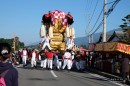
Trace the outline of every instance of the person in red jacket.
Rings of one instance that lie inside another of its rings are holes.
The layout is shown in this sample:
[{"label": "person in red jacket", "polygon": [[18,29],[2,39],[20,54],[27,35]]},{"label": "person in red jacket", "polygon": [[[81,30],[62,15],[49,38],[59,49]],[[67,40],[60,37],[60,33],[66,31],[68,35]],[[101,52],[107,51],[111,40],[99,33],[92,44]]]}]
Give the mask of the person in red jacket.
[{"label": "person in red jacket", "polygon": [[47,58],[47,63],[49,64],[47,64],[49,69],[52,69],[53,61],[53,54],[54,56],[53,51],[52,53],[50,49],[46,54]]},{"label": "person in red jacket", "polygon": [[24,48],[21,53],[22,60],[23,66],[25,66],[27,62],[28,54],[27,50],[28,49]]}]

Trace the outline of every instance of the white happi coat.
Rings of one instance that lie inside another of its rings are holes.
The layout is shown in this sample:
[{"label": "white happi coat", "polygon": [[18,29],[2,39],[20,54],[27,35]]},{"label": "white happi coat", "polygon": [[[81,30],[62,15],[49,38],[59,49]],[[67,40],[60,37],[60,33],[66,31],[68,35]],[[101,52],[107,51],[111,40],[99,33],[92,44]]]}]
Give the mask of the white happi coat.
[{"label": "white happi coat", "polygon": [[32,67],[36,66],[36,52],[32,52],[31,64],[31,68]]},{"label": "white happi coat", "polygon": [[23,64],[26,65],[27,55],[28,57],[27,50],[23,50],[22,53],[23,53],[22,58]]},{"label": "white happi coat", "polygon": [[72,39],[68,39],[67,42],[67,49],[72,49],[74,45],[74,40]]},{"label": "white happi coat", "polygon": [[72,62],[71,64],[72,61],[71,58],[71,53],[69,52],[65,52],[63,58],[64,56],[64,60],[62,68],[63,70],[67,64],[67,69],[69,69],[70,71],[71,67]]},{"label": "white happi coat", "polygon": [[46,46],[51,50],[50,44],[49,43],[50,39],[49,35],[48,37],[45,36],[42,41],[43,45],[42,49],[43,51]]}]

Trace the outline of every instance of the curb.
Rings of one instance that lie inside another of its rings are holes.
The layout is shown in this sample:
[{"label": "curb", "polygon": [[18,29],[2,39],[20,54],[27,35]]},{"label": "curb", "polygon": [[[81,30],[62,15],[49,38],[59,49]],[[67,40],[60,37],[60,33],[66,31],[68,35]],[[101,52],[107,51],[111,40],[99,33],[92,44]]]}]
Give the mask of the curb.
[{"label": "curb", "polygon": [[[123,81],[122,77],[108,73],[102,71],[92,68],[87,67],[86,70],[92,72],[103,76],[108,78],[112,81]],[[126,84],[130,85],[130,81],[126,81]]]},{"label": "curb", "polygon": [[121,77],[114,75],[113,75],[109,73],[104,72],[93,68],[87,68],[88,71],[92,71],[90,72],[96,73],[103,76],[110,78],[121,78]]}]

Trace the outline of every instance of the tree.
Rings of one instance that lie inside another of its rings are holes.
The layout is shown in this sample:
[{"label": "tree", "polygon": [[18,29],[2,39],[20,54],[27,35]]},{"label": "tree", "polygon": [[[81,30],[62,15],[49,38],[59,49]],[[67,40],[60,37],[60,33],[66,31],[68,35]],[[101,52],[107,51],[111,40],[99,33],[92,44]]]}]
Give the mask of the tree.
[{"label": "tree", "polygon": [[[13,48],[14,44],[14,38],[8,39],[0,38],[0,43],[6,42],[7,43]],[[16,38],[16,50],[20,49],[18,48],[23,48],[24,47],[24,43],[19,41],[19,38]]]},{"label": "tree", "polygon": [[130,38],[129,40],[130,36],[130,14],[129,14],[123,18],[122,21],[125,22],[121,25],[120,26],[123,30],[125,32],[128,34],[128,38],[125,33],[124,38],[127,42],[130,42]]}]

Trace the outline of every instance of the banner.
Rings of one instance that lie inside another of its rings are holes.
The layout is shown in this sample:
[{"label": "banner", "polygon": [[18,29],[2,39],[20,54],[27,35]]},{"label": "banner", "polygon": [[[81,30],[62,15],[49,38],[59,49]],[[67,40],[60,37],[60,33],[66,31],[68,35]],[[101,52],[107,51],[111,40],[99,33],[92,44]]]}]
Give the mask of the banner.
[{"label": "banner", "polygon": [[124,53],[130,54],[130,45],[121,43],[118,43],[117,46],[117,50]]},{"label": "banner", "polygon": [[103,51],[105,49],[103,47],[104,43],[99,43],[95,45],[94,51]]},{"label": "banner", "polygon": [[109,51],[113,52],[114,51],[118,51],[123,53],[130,54],[130,45],[128,44],[116,42],[105,42],[107,43],[103,42],[105,43],[99,43],[95,44],[94,51],[104,51],[109,52]]},{"label": "banner", "polygon": [[117,47],[117,42],[106,42],[108,43],[104,43],[103,47],[104,49],[102,50],[107,51],[116,51]]}]

